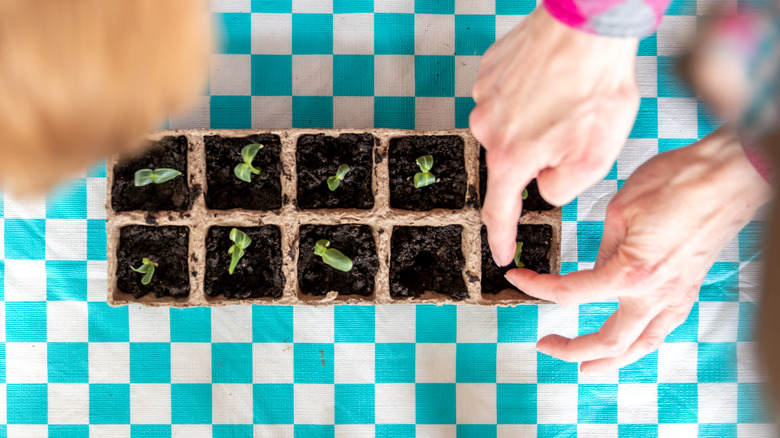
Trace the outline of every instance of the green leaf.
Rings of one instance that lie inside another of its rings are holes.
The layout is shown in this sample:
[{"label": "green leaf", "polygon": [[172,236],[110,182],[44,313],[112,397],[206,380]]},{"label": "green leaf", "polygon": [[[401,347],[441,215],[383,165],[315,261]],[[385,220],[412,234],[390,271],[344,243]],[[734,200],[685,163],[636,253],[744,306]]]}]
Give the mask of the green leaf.
[{"label": "green leaf", "polygon": [[345,272],[347,272],[351,270],[353,266],[352,260],[336,249],[328,248],[322,255],[323,262],[336,269]]},{"label": "green leaf", "polygon": [[236,228],[232,228],[229,235],[230,240],[234,242],[239,248],[245,249],[251,244],[252,240],[245,233],[240,230]]},{"label": "green leaf", "polygon": [[150,169],[142,169],[135,172],[134,178],[134,183],[136,187],[146,186],[154,182],[154,172]]},{"label": "green leaf", "polygon": [[514,257],[514,264],[515,264],[517,268],[523,268],[526,266],[520,260],[521,255],[523,246],[523,242],[522,241],[518,242],[517,241],[516,249]]},{"label": "green leaf", "polygon": [[140,273],[147,273],[151,265],[149,264],[143,264],[138,268],[134,268],[136,267],[130,266],[130,268],[134,271]]},{"label": "green leaf", "polygon": [[522,193],[522,200],[524,200],[528,198],[528,190],[526,189],[524,189]]},{"label": "green leaf", "polygon": [[341,164],[338,168],[335,176],[340,180],[343,180],[346,175],[351,169],[347,164]]},{"label": "green leaf", "polygon": [[241,180],[246,182],[251,183],[251,173],[252,166],[245,163],[237,164],[234,169],[234,173],[237,178]]},{"label": "green leaf", "polygon": [[232,275],[238,263],[244,254],[244,250],[238,245],[235,245],[230,248],[229,252],[232,256],[231,263],[229,269],[229,274]]},{"label": "green leaf", "polygon": [[421,156],[416,159],[416,162],[420,168],[422,173],[428,172],[432,169],[433,163],[433,159],[432,155],[424,155],[426,156]]},{"label": "green leaf", "polygon": [[321,256],[325,253],[330,244],[329,240],[321,239],[316,242],[314,249],[314,254]]},{"label": "green leaf", "polygon": [[182,174],[183,173],[175,169],[167,168],[162,168],[158,169],[155,169],[152,175],[153,182],[156,184],[160,184],[168,181],[173,179]]},{"label": "green leaf", "polygon": [[331,191],[335,191],[340,185],[341,181],[337,176],[329,176],[326,181],[328,186],[328,187]]},{"label": "green leaf", "polygon": [[414,188],[421,188],[436,183],[436,177],[432,173],[428,172],[421,172],[414,175]]},{"label": "green leaf", "polygon": [[155,266],[152,264],[148,265],[144,265],[150,267],[144,276],[141,281],[142,285],[148,285],[151,281],[155,271]]},{"label": "green leaf", "polygon": [[264,147],[262,144],[251,144],[244,147],[241,152],[242,160],[247,164],[251,164],[259,150]]}]

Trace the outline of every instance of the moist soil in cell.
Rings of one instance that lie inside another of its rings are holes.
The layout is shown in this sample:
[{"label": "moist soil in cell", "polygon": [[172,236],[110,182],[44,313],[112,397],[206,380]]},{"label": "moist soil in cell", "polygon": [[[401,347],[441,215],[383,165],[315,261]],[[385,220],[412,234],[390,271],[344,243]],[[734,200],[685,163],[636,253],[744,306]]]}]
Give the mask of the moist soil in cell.
[{"label": "moist soil in cell", "polygon": [[[530,269],[538,273],[550,273],[550,251],[552,240],[552,226],[544,224],[538,225],[518,225],[517,232],[517,241],[523,243],[520,259],[525,268]],[[517,268],[513,261],[510,265],[499,268],[495,263],[488,244],[486,226],[481,228],[481,255],[482,275],[481,286],[483,294],[496,294],[506,289],[518,290],[505,279],[504,275],[511,269]]]},{"label": "moist soil in cell", "polygon": [[[545,211],[554,209],[555,207],[544,200],[539,193],[538,186],[536,179],[533,179],[527,186],[528,196],[523,202],[523,211]],[[484,204],[487,186],[487,168],[484,148],[480,148],[479,176],[480,180],[480,205]]]},{"label": "moist soil in cell", "polygon": [[[184,211],[189,209],[191,205],[190,191],[187,183],[188,179],[187,158],[187,140],[185,136],[167,136],[158,141],[152,143],[151,147],[144,155],[120,161],[114,168],[114,180],[111,193],[111,207],[117,212],[141,210],[153,212],[160,211]],[[142,169],[161,169],[168,168],[179,170],[182,174],[168,181],[158,184],[154,183],[139,187],[135,186],[135,172]]]},{"label": "moist soil in cell", "polygon": [[[153,292],[157,298],[168,297],[187,297],[190,291],[188,257],[189,231],[187,227],[175,226],[152,227],[137,225],[123,227],[120,232],[120,240],[117,252],[117,266],[116,273],[118,289],[122,292],[133,295],[137,299]],[[141,267],[143,258],[147,258],[158,265],[155,269],[151,281],[148,285],[142,285],[144,274],[133,271],[131,267],[137,268]]]},{"label": "moist soil in cell", "polygon": [[[357,295],[368,296],[374,293],[376,275],[378,271],[378,260],[374,238],[371,228],[366,225],[348,225],[301,225],[300,230],[298,272],[299,287],[302,293],[313,295],[324,295],[335,290],[341,295]],[[328,240],[330,244],[329,248],[336,249],[352,260],[353,265],[351,270],[347,272],[341,271],[325,263],[322,257],[314,253],[315,243],[322,239]]]},{"label": "moist soil in cell", "polygon": [[[375,138],[370,134],[342,134],[336,137],[318,134],[299,136],[296,153],[297,169],[297,196],[298,206],[303,209],[330,208],[346,208],[369,209],[373,207],[374,201],[372,190],[372,174],[373,167],[372,154]],[[330,190],[327,181],[329,177],[336,175],[338,169],[341,164],[347,164],[350,169],[335,190]]]},{"label": "moist soil in cell", "polygon": [[461,245],[462,225],[450,225],[441,227],[410,227],[400,226],[394,227],[391,239],[390,290],[391,296],[396,298],[409,297],[418,297],[428,291],[450,296],[455,300],[463,300],[469,297],[462,273],[465,263]]},{"label": "moist soil in cell", "polygon": [[[206,155],[207,188],[205,198],[208,208],[218,210],[240,209],[255,210],[271,210],[278,209],[282,206],[281,183],[282,165],[280,161],[281,145],[279,136],[271,134],[260,134],[237,138],[215,136],[204,136]],[[234,168],[243,162],[241,151],[245,146],[258,143],[262,145],[252,162],[253,166],[260,169],[260,175],[252,174],[250,183],[240,180],[234,173]]]},{"label": "moist soil in cell", "polygon": [[210,227],[206,241],[206,276],[204,282],[205,293],[212,297],[223,295],[226,299],[247,299],[265,297],[280,298],[283,293],[285,281],[282,271],[281,233],[276,225],[267,225],[258,227],[238,228],[251,239],[250,245],[244,250],[244,254],[236,266],[232,275],[228,272],[233,256],[227,252],[234,243],[229,237],[232,227]]},{"label": "moist soil in cell", "polygon": [[[464,155],[464,142],[460,136],[410,136],[391,139],[389,147],[389,167],[390,201],[391,207],[405,210],[426,211],[436,208],[453,209],[463,208],[465,203],[467,184]],[[419,157],[427,155],[433,156],[433,165],[430,171],[436,178],[436,182],[428,186],[415,188],[413,178],[421,170],[416,161]]]}]

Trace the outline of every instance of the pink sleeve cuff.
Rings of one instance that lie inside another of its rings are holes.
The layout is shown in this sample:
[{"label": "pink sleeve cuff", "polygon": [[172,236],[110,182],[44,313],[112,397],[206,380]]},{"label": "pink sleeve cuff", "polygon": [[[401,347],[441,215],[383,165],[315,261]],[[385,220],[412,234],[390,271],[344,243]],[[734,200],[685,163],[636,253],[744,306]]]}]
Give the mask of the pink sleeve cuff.
[{"label": "pink sleeve cuff", "polygon": [[670,0],[544,0],[544,6],[551,15],[561,22],[573,28],[590,33],[604,36],[617,37],[642,37],[652,34],[658,26]]}]

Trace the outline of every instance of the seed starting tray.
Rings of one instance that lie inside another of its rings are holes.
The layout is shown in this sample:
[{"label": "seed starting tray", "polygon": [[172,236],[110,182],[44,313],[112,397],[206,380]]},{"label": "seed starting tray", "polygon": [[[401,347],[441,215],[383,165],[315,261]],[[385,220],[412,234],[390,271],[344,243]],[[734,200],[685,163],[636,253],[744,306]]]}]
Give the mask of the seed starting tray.
[{"label": "seed starting tray", "polygon": [[[468,130],[412,131],[378,129],[366,130],[291,130],[171,130],[154,132],[147,138],[152,142],[158,142],[168,137],[186,137],[187,168],[185,175],[190,197],[189,208],[178,211],[115,211],[112,207],[112,188],[115,182],[115,169],[123,162],[117,157],[109,160],[107,168],[107,221],[108,303],[113,306],[135,303],[151,306],[189,307],[240,304],[312,305],[417,303],[482,305],[486,306],[528,304],[541,302],[509,287],[496,294],[481,294],[482,252],[482,224],[479,210],[480,146]],[[297,188],[296,149],[301,136],[318,134],[334,137],[344,134],[369,134],[373,135],[372,176],[373,207],[369,209],[320,208],[308,210],[297,207]],[[205,140],[206,136],[220,136],[224,138],[243,138],[252,135],[277,136],[281,143],[281,208],[266,211],[237,209],[215,210],[208,208],[204,195],[208,190]],[[462,139],[467,187],[463,209],[434,209],[427,211],[409,211],[391,207],[388,151],[392,140],[416,136],[456,136]],[[266,297],[236,299],[207,295],[204,289],[207,255],[206,240],[210,227],[257,227],[274,224],[280,231],[281,255],[281,273],[284,278],[284,287],[280,297]],[[378,262],[373,291],[370,295],[340,294],[337,290],[317,295],[300,292],[298,272],[300,229],[307,225],[341,225],[345,224],[368,225],[374,240]],[[462,226],[461,247],[465,262],[461,273],[468,296],[459,300],[444,291],[426,291],[414,297],[391,296],[391,238],[395,227],[445,227],[451,225]],[[134,225],[153,227],[178,226],[188,229],[188,256],[189,294],[183,297],[155,296],[153,282],[149,286],[150,293],[138,298],[121,290],[117,284],[118,256],[122,228]],[[560,273],[561,208],[545,211],[525,211],[518,224],[545,224],[552,228],[552,236],[548,257],[550,273]]]}]

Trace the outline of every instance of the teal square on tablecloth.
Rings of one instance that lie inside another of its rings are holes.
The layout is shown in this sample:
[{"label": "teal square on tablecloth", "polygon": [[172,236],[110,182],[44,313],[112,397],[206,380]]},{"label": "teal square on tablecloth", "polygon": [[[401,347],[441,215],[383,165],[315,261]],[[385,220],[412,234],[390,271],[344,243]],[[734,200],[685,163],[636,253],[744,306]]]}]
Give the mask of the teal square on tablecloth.
[{"label": "teal square on tablecloth", "polygon": [[101,261],[106,260],[106,243],[107,236],[105,227],[106,221],[103,219],[87,219],[87,260],[94,260]]},{"label": "teal square on tablecloth", "polygon": [[417,55],[415,58],[415,95],[419,97],[453,97],[455,88],[455,58],[451,56],[427,55]]},{"label": "teal square on tablecloth", "polygon": [[415,385],[416,393],[416,424],[456,424],[456,384],[452,383],[418,383]]},{"label": "teal square on tablecloth", "polygon": [[47,307],[46,302],[32,301],[23,301],[21,302],[5,302],[5,310],[6,342],[46,342],[47,338]]},{"label": "teal square on tablecloth", "polygon": [[653,383],[657,382],[658,374],[658,351],[656,350],[640,359],[632,364],[626,365],[619,370],[619,383]]},{"label": "teal square on tablecloth", "polygon": [[500,343],[523,342],[536,342],[538,333],[538,306],[515,306],[513,307],[499,307],[496,309],[497,315],[497,341]]},{"label": "teal square on tablecloth", "polygon": [[374,16],[374,55],[415,55],[414,24],[414,14],[386,13],[376,13]]},{"label": "teal square on tablecloth", "polygon": [[703,383],[712,383],[733,382],[737,382],[737,344],[732,342],[720,342],[716,343],[698,343],[698,382]]},{"label": "teal square on tablecloth", "polygon": [[717,423],[713,424],[699,424],[698,429],[698,438],[737,438],[737,424],[731,423]]},{"label": "teal square on tablecloth", "polygon": [[497,420],[498,424],[536,424],[537,420],[537,385],[529,383],[498,383],[496,387],[497,401]]},{"label": "teal square on tablecloth", "polygon": [[415,438],[416,434],[416,428],[414,424],[377,424],[375,427],[375,438]]},{"label": "teal square on tablecloth", "polygon": [[494,15],[455,15],[455,56],[482,56],[484,53],[496,39],[496,21]]},{"label": "teal square on tablecloth", "polygon": [[251,0],[251,11],[254,13],[292,13],[292,0]]},{"label": "teal square on tablecloth", "polygon": [[347,306],[336,306],[334,309],[334,330],[335,342],[340,343],[373,343],[375,339],[375,308],[372,306]]},{"label": "teal square on tablecloth", "polygon": [[252,320],[253,342],[258,343],[293,343],[293,306],[269,306],[254,305],[252,308]]},{"label": "teal square on tablecloth", "polygon": [[755,340],[755,322],[758,309],[758,304],[754,302],[739,302],[739,314],[737,342],[751,342]]},{"label": "teal square on tablecloth", "polygon": [[[658,76],[657,91],[658,97],[667,98],[688,98],[695,97],[695,93],[691,89],[677,73],[677,65],[679,61],[678,57],[672,56],[657,56],[657,78]],[[695,8],[695,2],[693,4]]]},{"label": "teal square on tablecloth", "polygon": [[170,343],[156,342],[132,342],[130,345],[130,383],[171,383],[171,348]]},{"label": "teal square on tablecloth", "polygon": [[771,415],[767,409],[769,398],[762,383],[738,383],[737,416],[737,422],[742,423],[772,423]]},{"label": "teal square on tablecloth", "polygon": [[638,56],[656,56],[657,52],[657,33],[653,33],[653,34],[641,39],[638,49]]},{"label": "teal square on tablecloth", "polygon": [[415,377],[416,344],[412,343],[377,343],[375,346],[375,379],[376,383],[414,383]]},{"label": "teal square on tablecloth", "polygon": [[204,307],[199,307],[195,308],[184,308],[180,309],[170,308],[170,330],[171,342],[211,342],[211,309]]},{"label": "teal square on tablecloth", "polygon": [[333,0],[333,10],[334,14],[359,13],[370,13],[374,11],[374,0]]},{"label": "teal square on tablecloth", "polygon": [[617,423],[618,405],[618,384],[580,384],[578,387],[578,423],[603,424],[612,424]]},{"label": "teal square on tablecloth", "polygon": [[669,5],[666,11],[666,15],[675,16],[697,16],[697,2],[690,0],[672,0]]},{"label": "teal square on tablecloth", "polygon": [[531,13],[536,7],[536,0],[495,0],[496,15],[526,15]]},{"label": "teal square on tablecloth", "polygon": [[577,438],[577,424],[539,424],[537,427],[537,437],[570,438]]},{"label": "teal square on tablecloth", "polygon": [[374,55],[333,55],[333,96],[374,96]]},{"label": "teal square on tablecloth", "polygon": [[708,272],[705,278],[699,293],[699,301],[739,301],[739,286],[738,282],[739,262],[715,262]]},{"label": "teal square on tablecloth", "polygon": [[252,79],[251,92],[253,96],[287,96],[292,95],[292,55],[263,55],[257,54],[251,56],[251,77]]},{"label": "teal square on tablecloth", "polygon": [[84,342],[57,342],[47,344],[47,357],[48,379],[49,383],[89,383],[88,343]]},{"label": "teal square on tablecloth", "polygon": [[756,256],[760,254],[763,249],[763,244],[766,234],[767,222],[754,220],[750,222],[738,232],[739,254],[739,261],[746,261],[753,260]]},{"label": "teal square on tablecloth", "polygon": [[577,249],[579,262],[595,262],[596,260],[603,232],[603,222],[599,221],[577,221]]},{"label": "teal square on tablecloth", "polygon": [[454,343],[457,339],[457,308],[453,305],[435,306],[437,305],[418,305],[416,308],[416,343]]},{"label": "teal square on tablecloth", "polygon": [[493,438],[497,437],[497,424],[457,424],[456,431],[457,438]]},{"label": "teal square on tablecloth", "polygon": [[334,384],[334,371],[333,367],[334,361],[334,344],[330,343],[296,343],[294,346],[294,383],[309,383],[330,384]]},{"label": "teal square on tablecloth", "polygon": [[699,100],[697,103],[697,126],[699,138],[703,138],[713,132],[721,124],[712,113],[710,109],[705,105],[703,101]]},{"label": "teal square on tablecloth", "polygon": [[575,362],[566,362],[551,356],[537,352],[537,383],[578,383],[578,364]]},{"label": "teal square on tablecloth", "polygon": [[212,384],[171,384],[171,418],[173,424],[211,424],[212,420]]},{"label": "teal square on tablecloth", "polygon": [[455,97],[455,128],[460,129],[469,128],[469,117],[471,112],[476,105],[476,102],[470,97]]},{"label": "teal square on tablecloth", "polygon": [[685,322],[676,328],[666,337],[665,342],[698,342],[699,312],[699,305],[697,301],[693,306]]},{"label": "teal square on tablecloth", "polygon": [[212,438],[229,438],[250,437],[253,433],[253,426],[248,424],[216,424],[212,426]]},{"label": "teal square on tablecloth", "polygon": [[658,138],[658,107],[657,98],[652,98],[644,97],[640,99],[640,107],[634,124],[631,132],[629,138]]},{"label": "teal square on tablecloth", "polygon": [[211,127],[214,129],[247,129],[251,128],[251,96],[211,96],[210,115]]},{"label": "teal square on tablecloth", "polygon": [[131,424],[131,438],[168,438],[172,436],[172,429],[171,425],[161,424]]},{"label": "teal square on tablecloth", "polygon": [[335,427],[332,425],[319,425],[299,424],[294,425],[294,438],[335,438]]},{"label": "teal square on tablecloth", "polygon": [[[84,424],[80,425],[48,425],[48,438],[89,438],[89,426]],[[4,436],[1,433],[0,436]]]},{"label": "teal square on tablecloth", "polygon": [[41,260],[45,259],[45,241],[46,223],[45,219],[10,219],[6,218],[4,221],[4,232],[5,258],[19,260]]},{"label": "teal square on tablecloth", "polygon": [[294,416],[294,384],[253,384],[254,412],[254,424],[293,424]]},{"label": "teal square on tablecloth", "polygon": [[493,343],[458,343],[456,349],[456,382],[461,383],[496,383],[496,364],[497,344]]},{"label": "teal square on tablecloth", "polygon": [[374,424],[375,420],[375,392],[373,384],[335,384],[335,397],[334,401],[335,409],[335,424]]},{"label": "teal square on tablecloth", "polygon": [[333,16],[330,14],[302,14],[294,13],[292,17],[292,54],[297,55],[312,55],[333,54]]},{"label": "teal square on tablecloth", "polygon": [[86,179],[75,179],[60,187],[48,196],[46,200],[46,217],[50,219],[87,219],[87,204]]},{"label": "teal square on tablecloth", "polygon": [[658,383],[658,423],[696,423],[698,416],[698,387],[697,383]]},{"label": "teal square on tablecloth", "polygon": [[578,335],[581,336],[589,333],[593,333],[598,331],[604,323],[608,317],[618,310],[618,303],[612,302],[606,302],[602,303],[593,303],[580,305],[578,311]]},{"label": "teal square on tablecloth", "polygon": [[662,153],[671,150],[677,149],[683,147],[688,146],[696,142],[696,139],[689,139],[667,138],[658,138],[658,153]]},{"label": "teal square on tablecloth", "polygon": [[385,96],[376,96],[374,99],[374,123],[377,128],[408,129],[414,129],[415,123],[415,97]]},{"label": "teal square on tablecloth", "polygon": [[119,307],[112,307],[104,302],[88,302],[88,324],[89,342],[129,342],[129,319],[127,306]]},{"label": "teal square on tablecloth", "polygon": [[333,125],[333,96],[293,96],[292,106],[293,110],[293,128],[331,128]]},{"label": "teal square on tablecloth", "polygon": [[20,384],[10,383],[6,385],[6,396],[7,424],[46,424],[48,421],[48,384]]},{"label": "teal square on tablecloth", "polygon": [[658,438],[658,424],[618,424],[618,438]]},{"label": "teal square on tablecloth", "polygon": [[90,424],[130,424],[130,384],[90,384],[89,390],[90,404]]},{"label": "teal square on tablecloth", "polygon": [[251,343],[212,343],[212,383],[252,383],[252,360],[253,356]]},{"label": "teal square on tablecloth", "polygon": [[46,279],[47,301],[87,301],[87,261],[59,260],[48,260],[45,262],[46,274]]},{"label": "teal square on tablecloth", "polygon": [[453,14],[455,11],[455,0],[415,0],[415,14]]},{"label": "teal square on tablecloth", "polygon": [[212,16],[216,29],[218,40],[222,43],[217,47],[218,53],[229,54],[247,54],[251,53],[251,14],[245,13],[213,13]]}]

